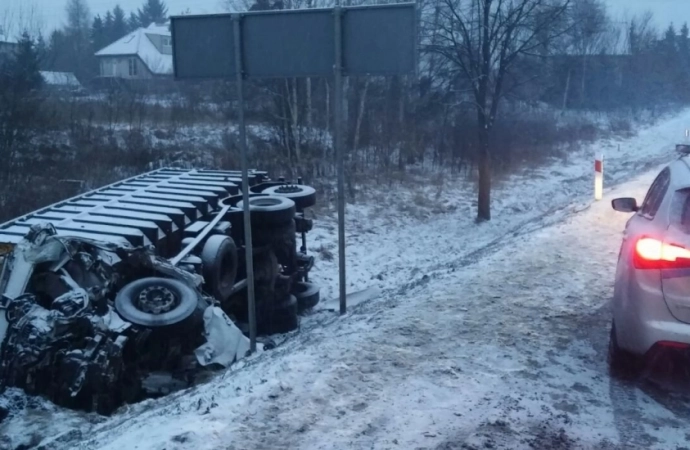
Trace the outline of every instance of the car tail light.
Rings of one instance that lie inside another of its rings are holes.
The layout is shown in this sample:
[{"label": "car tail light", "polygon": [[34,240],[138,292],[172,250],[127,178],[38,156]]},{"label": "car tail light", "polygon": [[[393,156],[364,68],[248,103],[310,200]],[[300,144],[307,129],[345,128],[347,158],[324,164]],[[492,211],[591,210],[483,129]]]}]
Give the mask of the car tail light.
[{"label": "car tail light", "polygon": [[663,269],[690,268],[690,250],[678,245],[665,243],[656,239],[647,237],[643,237],[636,242],[633,262],[636,269]]}]

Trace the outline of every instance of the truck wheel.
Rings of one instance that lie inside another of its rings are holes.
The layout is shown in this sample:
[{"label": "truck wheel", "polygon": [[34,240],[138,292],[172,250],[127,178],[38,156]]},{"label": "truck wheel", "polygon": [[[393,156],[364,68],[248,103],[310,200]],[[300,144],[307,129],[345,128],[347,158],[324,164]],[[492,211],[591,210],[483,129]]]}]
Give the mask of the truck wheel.
[{"label": "truck wheel", "polygon": [[[260,195],[258,196],[249,198],[250,211],[252,223],[261,226],[285,224],[293,220],[296,212],[295,202],[288,198],[279,196]],[[243,209],[243,200],[237,203],[237,208]]]},{"label": "truck wheel", "polygon": [[262,334],[270,335],[287,333],[296,329],[299,327],[299,321],[297,299],[291,295],[285,300],[275,305],[272,309],[269,314],[268,320],[262,323]]},{"label": "truck wheel", "polygon": [[295,228],[295,222],[294,220],[280,226],[267,227],[257,227],[252,230],[252,239],[255,245],[268,245],[275,253],[279,263],[285,267],[290,274],[296,266],[297,250],[297,236]]},{"label": "truck wheel", "polygon": [[641,371],[641,360],[635,355],[619,347],[617,341],[615,325],[612,320],[608,350],[608,356],[609,372],[612,377],[624,380],[631,380],[637,378]]},{"label": "truck wheel", "polygon": [[198,296],[195,290],[183,282],[174,279],[155,277],[149,277],[134,281],[124,286],[118,293],[115,300],[115,309],[124,319],[139,325],[154,327],[160,327],[172,325],[181,322],[191,316],[197,307],[198,301]]},{"label": "truck wheel", "polygon": [[316,191],[313,187],[305,185],[283,185],[279,186],[272,186],[261,192],[270,195],[284,196],[294,201],[297,208],[301,210],[316,205]]},{"label": "truck wheel", "polygon": [[203,274],[207,291],[219,300],[224,301],[231,295],[237,273],[238,265],[238,252],[234,241],[231,237],[223,235],[213,235],[207,239],[204,245],[200,256],[202,261]]},{"label": "truck wheel", "polygon": [[298,282],[294,284],[293,293],[296,298],[298,305],[298,310],[300,313],[317,305],[320,300],[320,288],[314,284],[306,282]]}]

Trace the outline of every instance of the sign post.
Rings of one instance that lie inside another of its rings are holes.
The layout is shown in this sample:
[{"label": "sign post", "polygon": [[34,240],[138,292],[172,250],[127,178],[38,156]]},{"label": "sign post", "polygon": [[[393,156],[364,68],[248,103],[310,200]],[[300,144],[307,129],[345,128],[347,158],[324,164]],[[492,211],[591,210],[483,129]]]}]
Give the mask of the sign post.
[{"label": "sign post", "polygon": [[335,137],[334,141],[337,169],[337,185],[338,193],[337,197],[338,227],[339,271],[339,293],[340,315],[346,314],[346,279],[345,228],[344,224],[345,218],[344,169],[343,128],[342,112],[343,102],[342,43],[342,9],[339,5],[334,8],[334,39],[335,43],[334,54],[335,59],[334,70],[334,101],[335,105],[334,118],[334,125]]},{"label": "sign post", "polygon": [[237,15],[234,18],[234,39],[236,82],[238,105],[239,139],[241,158],[244,232],[245,242],[245,258],[248,296],[248,314],[250,338],[250,352],[254,353],[256,349],[256,339],[257,333],[255,299],[254,273],[253,266],[253,250],[249,196],[248,165],[246,142],[246,126],[244,116],[243,73],[242,55],[241,16]]},{"label": "sign post", "polygon": [[417,9],[415,3],[398,4],[290,10],[257,11],[229,14],[174,16],[171,21],[174,71],[176,79],[237,79],[239,133],[242,167],[244,218],[251,348],[255,349],[256,322],[254,300],[254,286],[247,164],[243,85],[244,79],[272,78],[333,77],[335,93],[334,124],[334,152],[336,157],[338,194],[339,285],[340,313],[346,314],[345,201],[344,177],[343,76],[386,76],[414,74],[417,66]]},{"label": "sign post", "polygon": [[594,192],[596,201],[600,201],[603,197],[603,154],[598,154],[595,158],[595,163]]}]

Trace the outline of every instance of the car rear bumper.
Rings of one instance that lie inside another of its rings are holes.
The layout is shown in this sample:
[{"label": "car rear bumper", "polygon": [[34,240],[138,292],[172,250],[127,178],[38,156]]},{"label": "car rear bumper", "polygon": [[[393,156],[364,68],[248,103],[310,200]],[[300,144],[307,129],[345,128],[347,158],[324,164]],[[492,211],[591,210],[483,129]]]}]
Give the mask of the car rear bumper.
[{"label": "car rear bumper", "polygon": [[677,320],[671,313],[666,304],[661,290],[640,289],[635,292],[629,292],[628,303],[620,308],[614,307],[614,320],[616,324],[617,338],[620,347],[636,355],[645,355],[657,345],[662,345],[678,346],[678,344],[690,344],[690,323],[684,323]]}]

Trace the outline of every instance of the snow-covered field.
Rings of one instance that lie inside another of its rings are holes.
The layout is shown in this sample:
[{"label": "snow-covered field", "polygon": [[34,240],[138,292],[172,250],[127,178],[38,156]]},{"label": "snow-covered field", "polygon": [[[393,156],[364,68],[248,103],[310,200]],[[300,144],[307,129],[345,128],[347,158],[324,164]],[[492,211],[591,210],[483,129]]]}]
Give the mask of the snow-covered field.
[{"label": "snow-covered field", "polygon": [[[494,219],[488,224],[474,225],[473,194],[468,186],[425,187],[411,192],[391,192],[348,209],[348,291],[368,290],[343,319],[328,310],[337,307],[337,256],[333,221],[320,218],[308,244],[322,256],[313,277],[324,286],[325,302],[303,322],[302,329],[278,348],[252,358],[196,388],[132,406],[108,419],[59,409],[38,400],[0,426],[0,444],[14,449],[24,442],[50,449],[263,449],[418,448],[441,449],[504,448],[508,449],[683,448],[690,404],[685,398],[645,386],[627,386],[612,382],[606,374],[605,354],[609,321],[607,306],[621,231],[627,216],[611,211],[609,199],[617,194],[641,198],[661,165],[673,158],[673,149],[690,123],[690,110],[643,131],[630,140],[601,142],[549,167],[501,183],[494,195]],[[604,151],[607,186],[617,185],[602,202],[591,203],[594,150]]]}]

